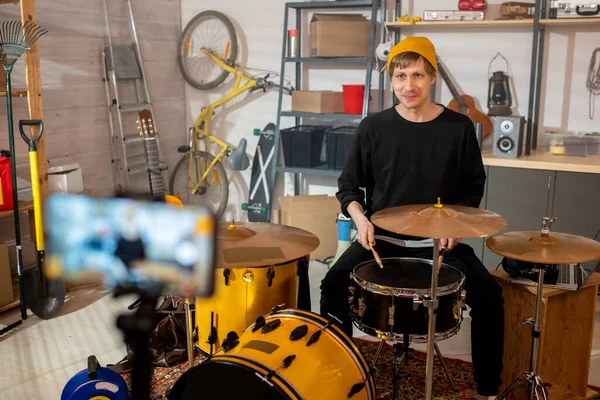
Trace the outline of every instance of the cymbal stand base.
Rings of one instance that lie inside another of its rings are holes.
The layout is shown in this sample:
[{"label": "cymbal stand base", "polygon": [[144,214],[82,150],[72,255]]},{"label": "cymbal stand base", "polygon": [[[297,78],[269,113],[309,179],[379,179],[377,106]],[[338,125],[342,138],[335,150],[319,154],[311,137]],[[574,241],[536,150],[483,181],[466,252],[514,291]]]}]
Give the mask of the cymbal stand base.
[{"label": "cymbal stand base", "polygon": [[529,383],[529,387],[528,400],[547,400],[548,396],[545,385],[541,377],[537,375],[537,362],[539,347],[539,342],[541,331],[541,326],[540,319],[543,293],[544,275],[544,267],[537,266],[538,272],[537,293],[535,319],[528,318],[523,324],[527,324],[531,326],[532,330],[532,347],[530,365],[530,371],[526,372],[509,385],[502,393],[495,398],[499,400],[503,399],[526,379]]},{"label": "cymbal stand base", "polygon": [[546,386],[541,377],[535,375],[530,372],[526,372],[514,381],[502,392],[497,396],[496,395],[496,400],[505,399],[517,386],[521,385],[525,381],[529,382],[530,388],[530,399],[541,400],[548,400],[548,395],[546,390]]}]

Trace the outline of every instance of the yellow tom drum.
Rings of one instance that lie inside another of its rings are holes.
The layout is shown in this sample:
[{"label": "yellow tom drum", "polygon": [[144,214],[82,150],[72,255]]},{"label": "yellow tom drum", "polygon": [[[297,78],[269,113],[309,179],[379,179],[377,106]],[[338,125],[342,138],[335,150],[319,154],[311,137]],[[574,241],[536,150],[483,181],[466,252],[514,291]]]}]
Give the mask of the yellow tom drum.
[{"label": "yellow tom drum", "polygon": [[366,361],[356,346],[339,328],[317,314],[299,310],[286,309],[266,316],[262,324],[252,324],[244,331],[232,348],[220,349],[214,356],[185,372],[175,384],[169,396],[169,400],[216,399],[249,399],[272,400],[295,399],[339,399],[372,400],[376,398],[374,381],[369,373]]},{"label": "yellow tom drum", "polygon": [[298,278],[299,263],[308,263],[308,257],[303,258],[282,264],[259,267],[227,268],[215,270],[215,283],[213,295],[209,298],[196,298],[195,313],[195,318],[198,335],[198,345],[207,355],[210,351],[210,346],[207,342],[211,329],[211,314],[216,333],[214,350],[218,349],[229,331],[235,331],[238,335],[259,317],[268,313],[276,306],[283,304],[288,308],[297,308]]}]

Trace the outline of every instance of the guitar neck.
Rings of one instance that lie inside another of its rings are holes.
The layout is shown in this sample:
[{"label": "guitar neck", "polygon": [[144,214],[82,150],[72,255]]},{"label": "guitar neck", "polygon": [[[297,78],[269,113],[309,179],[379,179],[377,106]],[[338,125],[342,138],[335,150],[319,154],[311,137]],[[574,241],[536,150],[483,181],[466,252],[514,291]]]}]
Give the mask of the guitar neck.
[{"label": "guitar neck", "polygon": [[146,138],[144,142],[146,151],[149,169],[149,176],[151,191],[152,196],[156,197],[165,195],[165,191],[163,183],[158,152],[158,148],[155,137],[151,138]]},{"label": "guitar neck", "polygon": [[462,99],[457,90],[450,79],[450,78],[445,69],[442,62],[438,60],[438,69],[442,77],[449,89],[453,97],[458,104],[460,108],[462,113],[466,113],[468,110],[468,108]]}]

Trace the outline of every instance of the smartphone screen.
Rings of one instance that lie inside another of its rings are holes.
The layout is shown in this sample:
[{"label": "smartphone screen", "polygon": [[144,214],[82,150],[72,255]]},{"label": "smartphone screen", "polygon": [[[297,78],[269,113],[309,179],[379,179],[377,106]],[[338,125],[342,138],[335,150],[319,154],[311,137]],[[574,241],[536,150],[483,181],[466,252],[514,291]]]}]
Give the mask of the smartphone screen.
[{"label": "smartphone screen", "polygon": [[69,280],[100,281],[108,288],[134,286],[143,290],[160,289],[174,295],[204,297],[209,297],[213,293],[215,242],[215,223],[213,215],[207,208],[190,206],[178,207],[161,202],[144,201],[125,198],[94,198],[82,195],[51,195],[46,204],[46,268]]}]

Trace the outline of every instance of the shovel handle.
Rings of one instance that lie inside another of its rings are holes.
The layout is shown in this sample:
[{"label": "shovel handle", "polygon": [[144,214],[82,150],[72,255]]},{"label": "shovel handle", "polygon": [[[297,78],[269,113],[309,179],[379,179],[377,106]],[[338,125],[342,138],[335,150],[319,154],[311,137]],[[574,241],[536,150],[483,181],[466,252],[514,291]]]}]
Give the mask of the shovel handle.
[{"label": "shovel handle", "polygon": [[[43,124],[42,120],[19,120],[19,130],[22,137],[27,144],[30,151],[36,151],[38,143],[42,135],[43,131]],[[38,124],[40,128],[38,134],[34,138],[30,138],[29,136],[25,134],[23,127],[26,126],[38,126]]]}]

